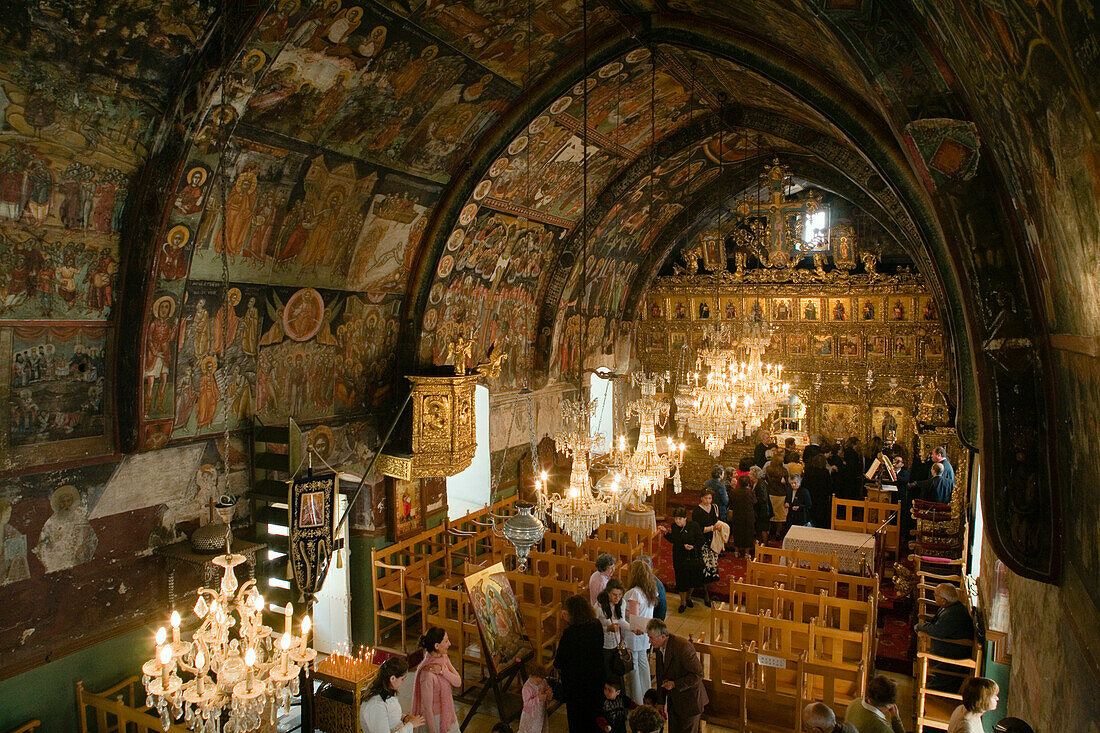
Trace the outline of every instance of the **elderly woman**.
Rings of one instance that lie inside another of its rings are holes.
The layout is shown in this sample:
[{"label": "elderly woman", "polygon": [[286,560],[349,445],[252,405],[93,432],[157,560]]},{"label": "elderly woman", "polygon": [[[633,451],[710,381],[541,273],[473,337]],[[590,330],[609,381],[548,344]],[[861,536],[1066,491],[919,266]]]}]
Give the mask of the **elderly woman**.
[{"label": "elderly woman", "polygon": [[673,524],[662,536],[672,544],[672,558],[677,590],[682,601],[677,612],[682,613],[689,607],[694,607],[690,596],[695,589],[702,589],[705,598],[710,598],[704,582],[701,555],[703,537],[701,529],[697,523],[688,520],[685,507],[674,507],[673,512]]},{"label": "elderly woman", "polygon": [[[700,502],[692,511],[691,519],[701,527],[704,542],[701,551],[701,556],[703,563],[703,576],[704,584],[715,582],[719,579],[718,566],[718,554],[712,547],[715,526],[720,519],[717,508],[714,504],[714,492],[708,488],[704,488],[701,493]],[[705,605],[710,606],[709,594]]]}]

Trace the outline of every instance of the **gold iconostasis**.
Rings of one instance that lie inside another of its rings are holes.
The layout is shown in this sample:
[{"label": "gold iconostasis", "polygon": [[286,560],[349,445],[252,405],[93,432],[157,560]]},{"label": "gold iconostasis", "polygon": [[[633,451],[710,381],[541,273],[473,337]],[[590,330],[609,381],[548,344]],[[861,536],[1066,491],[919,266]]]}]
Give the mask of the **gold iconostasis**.
[{"label": "gold iconostasis", "polygon": [[643,299],[636,349],[647,372],[670,372],[675,378],[696,369],[696,356],[714,326],[764,322],[773,332],[764,359],[784,365],[784,376],[805,407],[804,431],[842,439],[851,435],[866,439],[894,431],[898,441],[908,446],[915,432],[915,409],[929,388],[946,389],[949,374],[944,337],[935,302],[919,275],[906,272],[896,274],[806,273],[805,282],[791,282],[791,270],[757,270],[744,277],[734,273],[665,276],[658,278]]}]

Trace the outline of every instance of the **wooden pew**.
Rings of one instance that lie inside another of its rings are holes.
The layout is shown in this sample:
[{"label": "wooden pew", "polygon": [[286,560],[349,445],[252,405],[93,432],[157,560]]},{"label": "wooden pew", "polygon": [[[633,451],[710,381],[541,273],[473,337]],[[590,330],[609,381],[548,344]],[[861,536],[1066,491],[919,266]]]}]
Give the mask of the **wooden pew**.
[{"label": "wooden pew", "polygon": [[816,553],[772,547],[756,542],[754,555],[755,561],[778,565],[785,565],[810,569],[830,571],[834,570],[839,571],[838,557],[834,554]]},{"label": "wooden pew", "polygon": [[807,623],[771,617],[768,612],[752,614],[712,607],[709,634],[712,643],[737,648],[753,645],[763,654],[795,657],[805,652],[809,661],[827,662],[837,666],[863,666],[870,668],[873,661],[873,639],[869,626],[853,631],[834,629],[818,624],[815,619]]},{"label": "wooden pew", "polygon": [[768,586],[779,585],[799,592],[817,594],[824,590],[829,596],[858,600],[877,599],[879,590],[878,576],[866,577],[838,573],[834,571],[824,571],[773,565],[750,560],[746,567],[745,581],[751,584]]},{"label": "wooden pew", "polygon": [[745,652],[741,649],[697,640],[693,642],[700,656],[703,668],[703,683],[709,698],[709,702],[704,713],[705,721],[731,729],[741,729],[743,718],[741,704],[745,665]]},{"label": "wooden pew", "polygon": [[863,601],[832,597],[823,592],[816,595],[787,590],[780,586],[758,586],[730,579],[730,609],[748,613],[759,613],[770,610],[772,616],[807,623],[815,618],[822,625],[845,630],[858,630],[870,625],[875,616],[875,599]]},{"label": "wooden pew", "polygon": [[809,702],[822,701],[841,712],[852,700],[863,696],[866,685],[866,666],[837,665],[809,660],[807,653],[787,654],[759,650],[755,643],[737,649],[699,639],[693,641],[703,665],[703,682],[710,700],[703,717],[708,724],[740,731],[796,731],[801,729],[800,710]]},{"label": "wooden pew", "polygon": [[544,579],[538,576],[510,570],[507,575],[517,599],[518,607],[525,631],[534,646],[536,654],[536,661],[545,662],[552,660],[561,629],[560,617],[561,603],[545,603],[542,585]]},{"label": "wooden pew", "polygon": [[884,551],[892,553],[894,559],[900,558],[900,533],[899,524],[901,507],[896,504],[866,500],[851,500],[841,499],[834,496],[832,507],[832,529],[872,535],[892,513],[894,516],[884,530],[883,547]]},{"label": "wooden pew", "polygon": [[855,667],[848,665],[840,666],[818,661],[803,661],[800,665],[800,671],[803,676],[802,688],[804,696],[803,705],[813,702],[823,702],[841,717],[846,707],[852,700],[861,698],[865,695],[868,673],[868,666],[862,664]]},{"label": "wooden pew", "polygon": [[81,733],[187,733],[188,729],[183,725],[172,723],[166,730],[162,728],[160,719],[156,710],[144,706],[146,694],[139,676],[133,676],[100,693],[92,693],[85,690],[81,680],[76,683],[77,699]]},{"label": "wooden pew", "polygon": [[[742,720],[741,731],[776,733],[786,733],[801,730],[801,717],[802,701],[805,695],[802,687],[804,676],[798,672],[798,660],[793,664],[787,659],[776,657],[763,664],[750,646],[745,656],[745,683],[742,688]],[[761,653],[773,658],[770,652],[762,651]],[[783,667],[774,666],[781,662]]]}]

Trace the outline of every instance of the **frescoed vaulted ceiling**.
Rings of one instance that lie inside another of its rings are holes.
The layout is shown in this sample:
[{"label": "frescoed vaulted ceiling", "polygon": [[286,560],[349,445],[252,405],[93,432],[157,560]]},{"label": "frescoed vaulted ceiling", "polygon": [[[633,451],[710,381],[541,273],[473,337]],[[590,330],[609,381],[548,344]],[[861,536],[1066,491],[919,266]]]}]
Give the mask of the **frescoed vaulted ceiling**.
[{"label": "frescoed vaulted ceiling", "polygon": [[[1100,231],[1100,135],[1095,18],[1092,4],[969,0],[588,0],[501,0],[16,0],[0,3],[0,390],[0,471],[29,475],[120,461],[122,454],[207,443],[228,429],[243,437],[254,420],[342,425],[387,414],[407,372],[437,368],[457,333],[509,354],[497,391],[539,390],[628,347],[634,310],[653,278],[722,200],[750,185],[775,155],[803,182],[849,202],[920,269],[936,294],[956,358],[960,430],[967,440],[1014,466],[1013,446],[1048,431],[1044,381],[1055,369],[1040,333],[1100,333],[1100,271],[1092,264]],[[1058,556],[1050,518],[1059,510],[1045,473],[1037,482],[1039,549],[1007,536],[1000,547],[1027,575],[1051,579]],[[31,482],[0,486],[1,499],[49,501]],[[584,322],[590,342],[562,357],[570,325]],[[985,444],[1002,429],[1007,447]]]}]

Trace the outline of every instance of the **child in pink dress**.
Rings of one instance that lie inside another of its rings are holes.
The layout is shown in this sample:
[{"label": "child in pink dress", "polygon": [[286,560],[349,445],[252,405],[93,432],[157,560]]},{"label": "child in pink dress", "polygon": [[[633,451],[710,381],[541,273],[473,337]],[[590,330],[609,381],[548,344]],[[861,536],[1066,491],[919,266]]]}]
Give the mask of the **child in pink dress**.
[{"label": "child in pink dress", "polygon": [[528,679],[524,684],[522,690],[523,707],[517,733],[544,733],[548,732],[547,721],[547,705],[552,697],[552,691],[546,679],[548,672],[547,666],[539,664],[530,664],[528,668]]},{"label": "child in pink dress", "polygon": [[432,627],[420,638],[420,645],[424,650],[424,659],[418,667],[416,673],[412,707],[415,715],[423,716],[428,733],[446,733],[457,728],[457,719],[454,709],[452,688],[462,687],[462,679],[450,661],[448,653],[450,642],[446,632],[441,627]]}]

